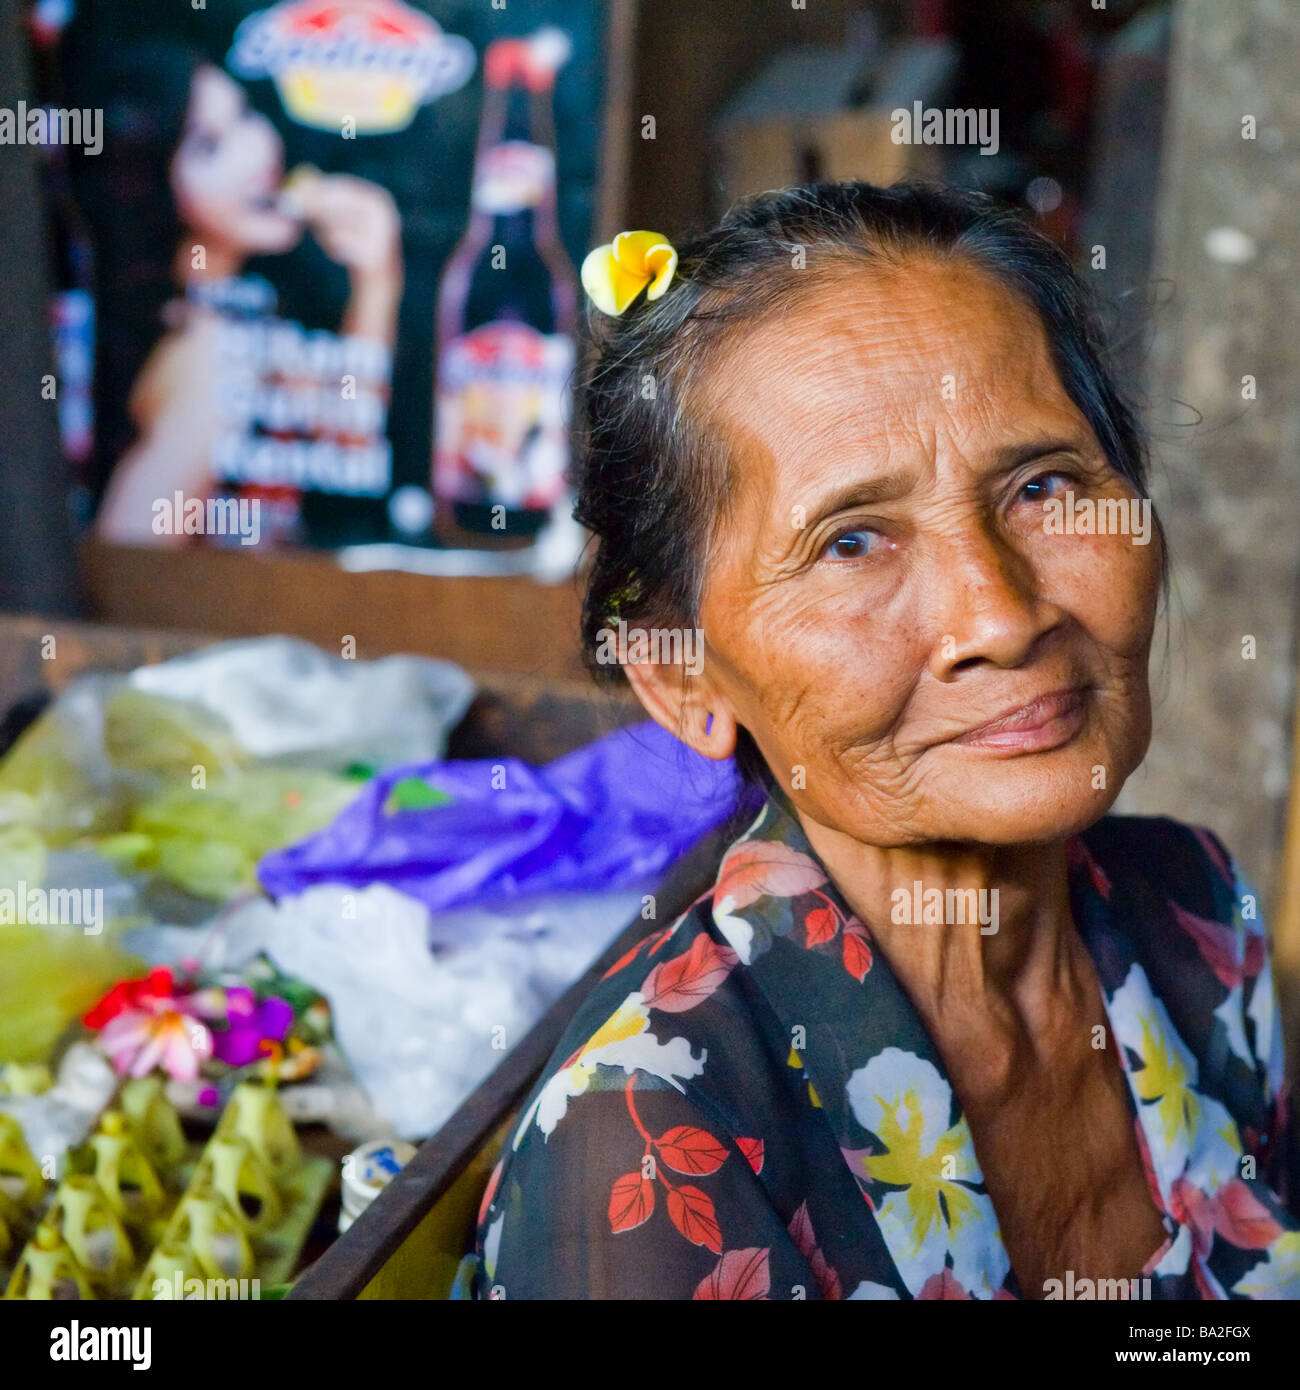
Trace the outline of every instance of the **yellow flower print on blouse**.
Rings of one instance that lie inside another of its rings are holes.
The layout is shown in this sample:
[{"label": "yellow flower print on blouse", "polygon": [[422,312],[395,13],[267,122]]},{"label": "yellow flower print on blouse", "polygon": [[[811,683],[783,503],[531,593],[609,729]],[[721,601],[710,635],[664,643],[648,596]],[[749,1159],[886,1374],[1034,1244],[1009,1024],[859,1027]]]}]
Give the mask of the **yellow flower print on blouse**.
[{"label": "yellow flower print on blouse", "polygon": [[621,1067],[627,1075],[640,1069],[682,1090],[681,1081],[701,1074],[707,1053],[694,1054],[686,1037],[676,1037],[663,1044],[650,1032],[648,1008],[641,993],[633,992],[547,1082],[522,1117],[511,1146],[517,1149],[529,1125],[535,1121],[547,1137],[566,1113],[568,1101],[586,1092],[598,1065]]},{"label": "yellow flower print on blouse", "polygon": [[969,1163],[959,1163],[964,1157],[963,1150],[969,1146],[969,1134],[964,1121],[946,1131],[927,1153],[924,1148],[925,1120],[917,1093],[909,1089],[896,1104],[883,1103],[876,1133],[887,1152],[863,1158],[863,1167],[873,1180],[892,1186],[906,1186],[908,1206],[915,1239],[914,1251],[918,1250],[929,1231],[944,1220],[939,1201],[942,1192],[951,1223],[957,1228],[977,1213],[969,1191],[945,1175],[968,1174]]},{"label": "yellow flower print on blouse", "polygon": [[1166,1143],[1173,1144],[1181,1132],[1191,1131],[1199,1119],[1198,1098],[1193,1088],[1195,1063],[1184,1056],[1152,1012],[1140,1017],[1141,1046],[1137,1049],[1145,1065],[1133,1075],[1134,1086],[1144,1102],[1156,1102]]},{"label": "yellow flower print on blouse", "polygon": [[1251,1268],[1234,1286],[1233,1293],[1255,1299],[1294,1299],[1300,1286],[1300,1232],[1287,1232],[1279,1237],[1270,1248],[1265,1259]]},{"label": "yellow flower print on blouse", "polygon": [[950,1123],[953,1107],[952,1088],[930,1060],[897,1047],[887,1047],[849,1076],[845,1093],[855,1119],[875,1138],[870,1152],[860,1159],[867,1177],[881,1188],[872,1191],[879,1226],[899,1273],[914,1296],[935,1276],[943,1276],[946,1268],[965,1290],[990,1298],[1003,1283],[1011,1267],[999,1234],[991,1199],[981,1190],[983,1181],[965,1119]]},{"label": "yellow flower print on blouse", "polygon": [[1191,1153],[1193,1137],[1201,1133],[1204,1102],[1196,1089],[1199,1079],[1196,1059],[1176,1031],[1162,1002],[1154,994],[1144,970],[1134,963],[1121,986],[1109,997],[1108,1014],[1118,1044],[1126,1050],[1126,1065],[1134,1091],[1140,1102],[1139,1117],[1150,1146],[1151,1162],[1161,1190],[1168,1201],[1173,1183],[1183,1174]]}]

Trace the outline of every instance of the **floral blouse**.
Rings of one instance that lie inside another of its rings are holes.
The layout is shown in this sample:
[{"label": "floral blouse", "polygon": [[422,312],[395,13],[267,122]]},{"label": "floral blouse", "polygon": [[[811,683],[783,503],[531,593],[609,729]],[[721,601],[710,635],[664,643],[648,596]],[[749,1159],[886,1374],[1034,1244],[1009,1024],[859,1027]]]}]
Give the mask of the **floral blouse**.
[{"label": "floral blouse", "polygon": [[[672,925],[651,933],[614,965],[584,1003],[528,1101],[482,1200],[472,1287],[475,1298],[923,1299],[1020,1297],[968,1129],[937,1050],[896,978],[821,866],[782,792],[772,792],[756,820],[725,854],[714,887]],[[1279,1198],[1285,1130],[1282,1046],[1264,926],[1252,891],[1213,835],[1168,819],[1108,816],[1069,843],[1073,917],[1095,964],[1128,1086],[1140,1150],[1168,1238],[1143,1271],[1152,1298],[1300,1298],[1300,1224]]]}]

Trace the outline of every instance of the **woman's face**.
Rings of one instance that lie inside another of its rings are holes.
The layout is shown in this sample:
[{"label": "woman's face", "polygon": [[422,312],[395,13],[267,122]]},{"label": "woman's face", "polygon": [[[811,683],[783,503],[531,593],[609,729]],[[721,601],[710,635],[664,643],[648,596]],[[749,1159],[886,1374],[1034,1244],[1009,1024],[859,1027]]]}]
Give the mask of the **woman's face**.
[{"label": "woman's face", "polygon": [[924,259],[899,267],[852,270],[810,289],[792,313],[772,317],[726,355],[709,395],[731,449],[736,484],[708,564],[701,619],[708,643],[704,671],[710,702],[748,729],[801,814],[864,843],[890,847],[948,840],[1004,845],[1074,834],[1105,812],[1144,755],[1151,732],[1147,666],[1159,585],[1159,540],[1151,523],[1145,545],[1131,534],[1055,533],[1045,525],[1045,501],[1074,493],[1076,527],[1082,503],[1111,499],[1140,524],[1133,488],[1108,463],[1088,424],[1061,386],[1036,314],[991,278],[968,266]]},{"label": "woman's face", "polygon": [[276,254],[292,248],[302,236],[302,225],[277,209],[276,199],[283,173],[283,143],[267,118],[249,108],[243,90],[217,67],[200,67],[194,77],[184,131],[172,163],[171,180],[180,220],[201,243],[204,238],[249,254]]}]

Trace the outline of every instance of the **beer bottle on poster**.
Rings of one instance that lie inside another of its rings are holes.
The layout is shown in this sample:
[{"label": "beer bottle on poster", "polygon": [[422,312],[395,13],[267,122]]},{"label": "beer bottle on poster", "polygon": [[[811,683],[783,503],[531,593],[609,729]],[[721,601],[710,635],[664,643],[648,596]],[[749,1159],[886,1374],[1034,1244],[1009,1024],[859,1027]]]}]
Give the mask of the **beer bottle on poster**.
[{"label": "beer bottle on poster", "polygon": [[477,548],[520,548],[530,545],[566,495],[571,391],[578,303],[576,272],[558,237],[552,99],[557,61],[555,45],[535,38],[494,41],[484,55],[485,98],[476,152],[468,229],[445,266],[436,309],[437,382],[432,489],[435,500],[434,532],[446,544]]}]

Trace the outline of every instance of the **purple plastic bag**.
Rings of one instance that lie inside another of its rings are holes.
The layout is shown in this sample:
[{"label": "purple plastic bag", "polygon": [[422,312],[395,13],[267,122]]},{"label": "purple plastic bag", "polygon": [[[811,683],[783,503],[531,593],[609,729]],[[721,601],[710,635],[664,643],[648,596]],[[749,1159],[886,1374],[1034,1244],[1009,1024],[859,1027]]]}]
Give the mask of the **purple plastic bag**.
[{"label": "purple plastic bag", "polygon": [[[381,881],[436,910],[537,894],[628,889],[647,886],[700,837],[736,810],[741,784],[733,762],[706,759],[650,721],[616,731],[539,769],[515,759],[428,762],[395,767],[374,778],[330,826],[295,845],[266,855],[258,869],[265,891],[278,898],[323,882],[358,886]],[[393,811],[385,809],[393,785],[416,776],[452,797],[451,804]]]}]

